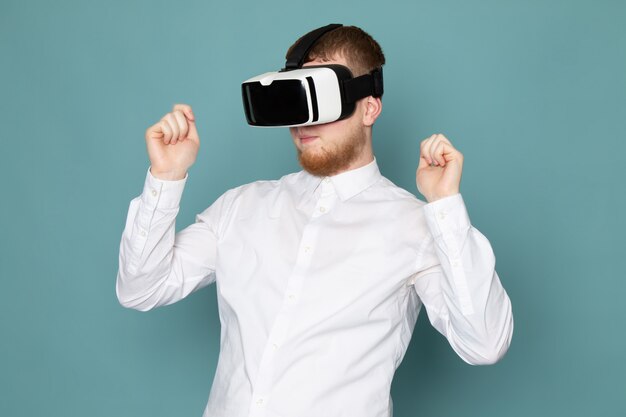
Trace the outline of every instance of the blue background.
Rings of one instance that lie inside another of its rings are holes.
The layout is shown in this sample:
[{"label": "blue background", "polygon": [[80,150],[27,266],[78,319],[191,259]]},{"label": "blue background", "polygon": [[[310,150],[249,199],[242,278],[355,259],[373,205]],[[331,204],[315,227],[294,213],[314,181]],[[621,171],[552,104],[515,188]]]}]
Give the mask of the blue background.
[{"label": "blue background", "polygon": [[275,178],[299,169],[287,130],[247,127],[240,100],[240,82],[251,76],[282,67],[286,48],[305,31],[332,22],[360,25],[380,42],[387,56],[384,110],[374,130],[375,151],[384,176],[414,193],[420,141],[434,133],[444,133],[466,157],[461,188],[473,225],[489,238],[496,253],[497,270],[513,302],[516,327],[508,355],[494,366],[474,367],[462,362],[422,314],[408,352],[391,387],[396,416],[626,416],[625,233],[626,5],[623,1],[318,1],[231,2],[199,1],[0,1],[0,173],[2,180],[0,212],[0,416],[200,416],[208,397],[219,350],[219,328],[214,285],[179,303],[144,314],[119,307],[114,291],[119,243],[129,201],[140,193],[148,166],[143,132],[179,101],[193,105],[203,145],[188,181],[177,225],[182,228],[225,190],[250,181]]}]

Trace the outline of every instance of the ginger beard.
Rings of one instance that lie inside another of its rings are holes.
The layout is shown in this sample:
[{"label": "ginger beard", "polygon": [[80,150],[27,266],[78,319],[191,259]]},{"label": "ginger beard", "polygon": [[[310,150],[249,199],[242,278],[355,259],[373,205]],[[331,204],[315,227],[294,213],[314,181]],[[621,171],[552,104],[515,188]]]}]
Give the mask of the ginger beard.
[{"label": "ginger beard", "polygon": [[360,131],[356,129],[347,132],[346,136],[343,136],[341,140],[324,142],[320,146],[312,147],[296,148],[299,162],[303,169],[315,176],[330,176],[348,169],[352,163],[358,159],[362,154],[366,143],[365,135]]}]

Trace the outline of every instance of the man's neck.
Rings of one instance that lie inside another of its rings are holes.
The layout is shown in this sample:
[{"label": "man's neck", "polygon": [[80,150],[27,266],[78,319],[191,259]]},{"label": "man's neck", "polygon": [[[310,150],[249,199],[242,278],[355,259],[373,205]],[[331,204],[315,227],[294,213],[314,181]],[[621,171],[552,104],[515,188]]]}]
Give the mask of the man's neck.
[{"label": "man's neck", "polygon": [[330,176],[340,175],[339,174],[357,169],[367,165],[374,160],[374,156],[372,150],[362,155],[356,160],[350,163],[348,167],[341,169],[335,173]]}]

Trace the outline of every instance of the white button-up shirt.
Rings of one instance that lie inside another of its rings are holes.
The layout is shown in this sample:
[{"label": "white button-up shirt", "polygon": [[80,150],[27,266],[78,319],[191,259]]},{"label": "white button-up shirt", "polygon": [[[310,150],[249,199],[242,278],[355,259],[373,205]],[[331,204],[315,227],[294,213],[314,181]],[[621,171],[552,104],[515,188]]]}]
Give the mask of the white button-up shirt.
[{"label": "white button-up shirt", "polygon": [[144,311],[178,301],[197,289],[215,282],[221,323],[220,356],[204,417],[387,417],[393,415],[390,391],[393,375],[406,352],[421,305],[425,306],[431,324],[444,335],[461,358],[471,364],[493,364],[506,352],[512,335],[513,323],[510,301],[495,271],[495,258],[488,240],[471,224],[460,193],[427,204],[383,177],[374,161],[369,165],[328,178],[319,178],[302,171],[274,181],[259,181],[230,190],[196,217],[196,223],[175,234],[175,220],[186,179],[178,181],[159,181],[148,172],[143,193],[131,202],[121,243],[116,292],[122,305]]}]

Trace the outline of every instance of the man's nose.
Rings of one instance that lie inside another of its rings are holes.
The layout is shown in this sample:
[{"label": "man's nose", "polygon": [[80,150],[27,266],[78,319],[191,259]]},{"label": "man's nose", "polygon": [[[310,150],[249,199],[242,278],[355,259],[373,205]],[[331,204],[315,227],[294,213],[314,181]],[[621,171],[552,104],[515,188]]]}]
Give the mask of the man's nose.
[{"label": "man's nose", "polygon": [[314,130],[307,126],[299,126],[295,128],[297,132],[295,132],[298,137],[303,137],[314,136],[313,131]]}]

